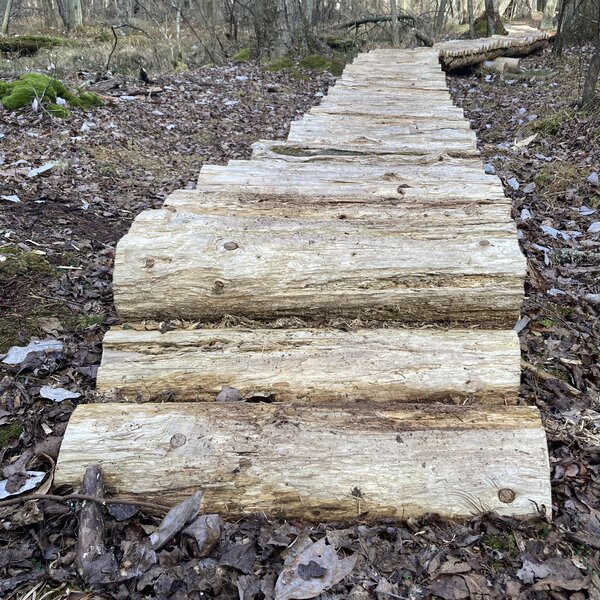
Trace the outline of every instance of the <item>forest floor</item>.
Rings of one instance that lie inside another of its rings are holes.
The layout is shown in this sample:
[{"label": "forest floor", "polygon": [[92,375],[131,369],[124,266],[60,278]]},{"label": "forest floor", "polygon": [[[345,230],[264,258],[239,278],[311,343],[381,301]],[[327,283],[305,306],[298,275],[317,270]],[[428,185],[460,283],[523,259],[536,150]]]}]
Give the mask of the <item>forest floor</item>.
[{"label": "forest floor", "polygon": [[[516,76],[479,73],[449,77],[451,92],[477,130],[487,171],[497,172],[511,197],[522,247],[530,263],[525,305],[519,326],[525,366],[521,391],[522,400],[541,408],[549,440],[554,498],[552,524],[541,518],[524,521],[479,514],[468,522],[447,522],[435,517],[344,528],[252,518],[233,523],[212,523],[213,537],[180,533],[159,552],[147,551],[147,537],[159,526],[161,518],[116,505],[105,513],[106,558],[94,572],[95,585],[81,581],[74,568],[80,502],[45,500],[0,507],[0,598],[212,598],[271,599],[289,547],[299,537],[304,545],[325,538],[343,555],[356,555],[357,563],[351,574],[320,597],[329,599],[406,598],[541,598],[600,599],[600,341],[600,184],[600,113],[578,113],[575,103],[587,56],[569,52],[561,62],[548,53],[525,60],[528,72]],[[0,124],[0,353],[40,338],[63,342],[53,353],[33,353],[15,366],[0,364],[0,480],[10,494],[23,483],[25,470],[49,473],[38,492],[49,493],[51,474],[65,425],[77,402],[93,401],[95,375],[100,360],[102,335],[116,320],[110,289],[115,245],[141,210],[159,206],[171,190],[193,187],[201,165],[248,157],[250,144],[261,138],[285,138],[290,121],[316,103],[334,78],[312,73],[269,73],[246,63],[162,78],[153,85],[163,90],[151,96],[137,94],[144,87],[131,80],[106,93],[114,98],[105,107],[86,114],[74,112],[67,121],[53,121],[29,111],[16,115],[3,112]],[[77,399],[54,400],[40,396],[42,386],[60,387],[80,395]],[[43,173],[31,171],[49,163],[53,166]]]}]

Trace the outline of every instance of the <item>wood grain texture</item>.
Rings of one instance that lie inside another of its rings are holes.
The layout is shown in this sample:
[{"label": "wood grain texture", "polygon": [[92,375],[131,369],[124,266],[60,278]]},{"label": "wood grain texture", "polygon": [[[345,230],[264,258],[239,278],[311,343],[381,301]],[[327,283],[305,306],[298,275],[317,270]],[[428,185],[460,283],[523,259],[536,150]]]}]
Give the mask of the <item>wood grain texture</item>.
[{"label": "wood grain texture", "polygon": [[[447,204],[497,204],[510,207],[510,200],[505,196],[499,179],[495,176],[486,175],[479,160],[435,156],[409,157],[423,159],[419,162],[401,160],[397,157],[365,157],[359,156],[339,157],[311,152],[293,145],[284,144],[270,145],[257,143],[253,148],[257,158],[249,161],[230,161],[227,166],[205,165],[201,170],[198,181],[198,191],[204,191],[207,186],[233,192],[254,190],[257,194],[284,193],[306,196],[357,196],[356,202],[368,201],[369,196],[403,199],[408,203],[427,204],[439,210],[444,210]],[[306,156],[287,156],[283,153],[289,151]]]},{"label": "wood grain texture", "polygon": [[548,34],[537,29],[524,25],[511,24],[506,26],[508,32],[507,36],[497,35],[485,38],[449,40],[435,44],[433,49],[439,52],[440,62],[446,70],[453,70],[476,64],[502,56],[516,57],[525,56],[548,45]]},{"label": "wood grain texture", "polygon": [[474,225],[472,217],[452,222],[452,218],[430,219],[426,228],[418,223],[324,217],[297,215],[283,205],[284,215],[272,212],[251,215],[193,214],[172,209],[145,211],[137,217],[129,233],[118,243],[113,284],[115,304],[121,320],[176,319],[217,320],[228,314],[260,318],[312,315],[393,319],[415,323],[448,322],[483,323],[489,327],[511,325],[518,320],[523,295],[524,259],[515,241],[514,223]]},{"label": "wood grain texture", "polygon": [[245,398],[259,391],[272,394],[275,401],[292,402],[296,400],[319,402],[345,401],[400,402],[432,401],[497,403],[515,402],[520,382],[520,353],[517,335],[511,331],[387,329],[364,329],[350,332],[322,329],[268,330],[227,329],[160,331],[135,331],[112,328],[104,338],[102,364],[98,372],[97,388],[101,393],[116,389],[128,401],[145,401],[159,397],[180,401],[213,401],[224,386],[236,387]]},{"label": "wood grain texture", "polygon": [[525,407],[488,408],[421,406],[406,407],[374,405],[370,407],[227,403],[200,404],[80,405],[73,414],[65,434],[55,476],[55,485],[78,485],[87,464],[99,464],[105,476],[107,491],[127,499],[160,500],[160,504],[175,504],[200,488],[204,493],[202,510],[232,518],[258,512],[270,517],[299,518],[314,521],[410,517],[432,512],[448,517],[466,517],[484,511],[520,516],[536,515],[538,508],[548,514],[551,507],[548,458],[545,438],[537,409]]}]

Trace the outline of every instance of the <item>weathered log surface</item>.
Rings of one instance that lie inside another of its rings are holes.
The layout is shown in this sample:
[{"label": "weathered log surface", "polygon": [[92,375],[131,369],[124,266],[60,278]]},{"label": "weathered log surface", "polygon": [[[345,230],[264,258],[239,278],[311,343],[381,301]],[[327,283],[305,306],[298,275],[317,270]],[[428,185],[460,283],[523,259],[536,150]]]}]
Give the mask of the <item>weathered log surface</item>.
[{"label": "weathered log surface", "polygon": [[[403,162],[394,157],[371,157],[355,156],[341,157],[316,155],[311,157],[311,149],[303,146],[279,144],[272,146],[255,146],[256,161],[231,161],[227,166],[207,165],[202,168],[198,179],[199,191],[220,189],[224,192],[236,193],[253,190],[267,194],[291,194],[322,197],[351,195],[356,197],[355,202],[367,202],[372,195],[398,200],[403,199],[412,205],[421,203],[443,211],[449,205],[468,205],[500,204],[510,208],[510,201],[504,194],[498,177],[483,174],[480,160],[452,158],[443,155],[415,157]],[[281,153],[288,151],[306,156],[287,156]]]},{"label": "weathered log surface", "polygon": [[503,56],[515,57],[524,56],[547,46],[549,37],[547,33],[525,25],[509,25],[505,27],[509,34],[505,36],[495,35],[487,38],[467,39],[458,39],[441,42],[434,45],[434,50],[438,51],[441,64],[447,70],[459,69]]},{"label": "weathered log surface", "polygon": [[56,485],[80,483],[84,465],[98,462],[105,476],[107,491],[125,498],[160,499],[161,504],[175,504],[195,490],[204,489],[202,510],[236,518],[248,513],[263,512],[271,517],[298,518],[313,521],[410,517],[435,512],[448,517],[464,517],[485,511],[521,516],[537,514],[538,508],[549,514],[551,503],[547,448],[537,409],[526,407],[488,408],[484,406],[471,407],[411,406],[322,406],[295,404],[251,404],[237,402],[200,404],[84,405],[77,407],[66,430],[55,477]]},{"label": "weathered log surface", "polygon": [[230,214],[191,213],[175,210],[151,210],[138,215],[131,229],[118,245],[113,285],[115,304],[121,320],[167,319],[215,320],[233,314],[265,319],[281,316],[334,316],[397,320],[417,323],[448,322],[481,323],[491,326],[509,326],[518,320],[523,294],[525,261],[515,241],[515,226],[507,218],[503,224],[492,223],[478,215],[447,212],[429,217],[424,230],[422,220],[409,220],[407,211],[401,211],[395,220],[393,205],[385,211],[385,202],[380,199],[383,220],[367,204],[358,207],[357,218],[343,218],[355,211],[346,205],[341,212],[337,206],[320,217],[318,207],[289,207],[282,204],[281,210],[261,211],[240,205]]},{"label": "weathered log surface", "polygon": [[492,403],[515,402],[520,382],[520,354],[517,336],[514,332],[488,330],[366,329],[350,332],[323,329],[263,330],[228,329],[161,331],[138,331],[111,329],[104,338],[102,364],[98,372],[97,387],[100,392],[116,390],[129,401],[146,400],[159,397],[179,401],[213,401],[224,386],[236,388],[244,398],[261,391],[272,395],[272,400],[290,402],[301,400],[318,402],[347,401],[397,402],[434,401],[461,402],[467,400]]}]

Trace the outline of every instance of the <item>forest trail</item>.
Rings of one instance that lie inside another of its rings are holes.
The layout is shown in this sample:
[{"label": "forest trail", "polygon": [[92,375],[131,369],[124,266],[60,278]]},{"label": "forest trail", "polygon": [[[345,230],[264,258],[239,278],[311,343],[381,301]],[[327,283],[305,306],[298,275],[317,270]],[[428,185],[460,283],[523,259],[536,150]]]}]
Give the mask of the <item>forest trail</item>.
[{"label": "forest trail", "polygon": [[123,324],[107,333],[97,387],[102,392],[116,391],[124,402],[78,406],[70,420],[57,464],[56,483],[78,485],[88,464],[101,465],[109,493],[175,504],[196,489],[204,489],[203,510],[234,517],[253,512],[314,520],[418,516],[433,511],[453,518],[487,510],[518,517],[551,511],[550,480],[546,439],[536,407],[517,406],[520,377],[520,346],[513,326],[519,318],[526,266],[499,178],[484,174],[474,134],[460,109],[452,105],[436,49],[379,50],[358,56],[320,104],[291,126],[288,142],[258,142],[252,160],[203,167],[196,190],[174,192],[161,210],[144,211],[118,245],[114,278],[115,303]]}]

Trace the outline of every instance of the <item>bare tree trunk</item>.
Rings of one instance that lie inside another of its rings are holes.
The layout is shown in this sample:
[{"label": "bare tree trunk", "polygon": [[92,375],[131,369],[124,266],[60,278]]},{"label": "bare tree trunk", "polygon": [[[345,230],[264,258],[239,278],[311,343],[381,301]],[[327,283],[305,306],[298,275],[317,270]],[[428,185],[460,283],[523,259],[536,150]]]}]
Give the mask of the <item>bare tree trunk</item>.
[{"label": "bare tree trunk", "polygon": [[555,42],[553,47],[553,51],[557,56],[561,56],[563,48],[564,42],[563,22],[564,22],[565,11],[569,0],[561,0],[560,5]]},{"label": "bare tree trunk", "polygon": [[7,0],[7,2],[2,23],[1,32],[5,36],[8,32],[9,25],[10,19],[10,15],[12,8],[13,0]]},{"label": "bare tree trunk", "polygon": [[391,16],[392,43],[394,47],[398,47],[399,45],[398,15],[397,4],[396,0],[390,0]]},{"label": "bare tree trunk", "polygon": [[42,9],[44,20],[45,25],[50,28],[56,27],[58,23],[57,20],[57,16],[53,0],[42,0]]},{"label": "bare tree trunk", "polygon": [[474,39],[476,36],[474,21],[474,11],[473,0],[467,0],[468,21],[469,25],[469,31],[471,39]]},{"label": "bare tree trunk", "polygon": [[440,32],[443,28],[447,6],[447,0],[440,0],[439,8],[436,17],[435,24],[435,28],[436,32]]},{"label": "bare tree trunk", "polygon": [[495,34],[495,11],[494,4],[493,0],[485,0],[485,9],[487,21],[487,35],[491,36]]},{"label": "bare tree trunk", "polygon": [[595,51],[588,68],[581,100],[581,105],[585,107],[589,106],[595,98],[596,94],[596,87],[598,82],[598,78],[600,74],[600,6],[599,4],[598,15],[598,30]]}]

